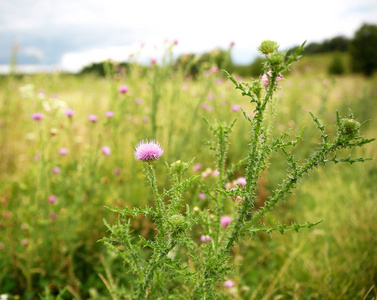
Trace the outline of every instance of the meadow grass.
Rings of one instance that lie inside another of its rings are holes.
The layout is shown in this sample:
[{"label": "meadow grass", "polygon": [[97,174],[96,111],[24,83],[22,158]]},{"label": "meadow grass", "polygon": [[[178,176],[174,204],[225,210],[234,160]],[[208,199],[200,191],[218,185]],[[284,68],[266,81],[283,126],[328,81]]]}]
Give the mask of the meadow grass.
[{"label": "meadow grass", "polygon": [[[129,74],[119,74],[105,78],[56,74],[41,74],[19,78],[2,78],[0,85],[0,144],[0,211],[0,294],[19,295],[26,299],[61,294],[63,298],[96,299],[117,298],[117,292],[129,288],[128,277],[120,260],[97,241],[107,234],[102,219],[114,222],[117,216],[103,207],[144,206],[152,201],[141,167],[133,158],[133,147],[141,140],[154,137],[165,147],[164,159],[170,164],[179,159],[188,161],[195,157],[195,163],[203,164],[203,170],[191,174],[199,174],[207,168],[216,169],[205,141],[211,137],[203,118],[212,122],[216,119],[230,123],[233,119],[238,118],[232,135],[227,164],[234,163],[247,154],[247,134],[249,129],[240,112],[231,106],[238,103],[249,114],[255,108],[238,94],[222,72],[204,73],[194,80],[186,77],[171,66],[161,67],[155,65],[144,76],[136,66]],[[247,240],[245,245],[235,249],[234,263],[240,276],[235,286],[227,290],[228,297],[238,299],[371,299],[376,296],[376,261],[377,227],[375,223],[377,170],[374,160],[366,163],[322,169],[310,175],[297,192],[265,218],[266,224],[324,220],[314,228],[285,234],[274,233]],[[276,124],[281,133],[291,127],[294,136],[305,125],[304,144],[296,149],[296,157],[307,158],[320,134],[307,111],[313,112],[326,124],[335,124],[336,110],[345,115],[350,107],[359,120],[372,119],[362,134],[370,139],[376,136],[375,121],[377,94],[377,77],[366,79],[356,74],[330,78],[324,71],[308,72],[311,68],[300,65],[279,84]],[[258,200],[260,205],[284,177],[286,165],[284,156],[276,155],[259,183]],[[134,230],[145,237],[152,236],[154,228],[150,220],[138,216],[133,223]],[[70,118],[57,108],[44,112],[43,101],[55,103],[55,95],[76,113]],[[195,185],[184,200],[195,206],[201,206],[203,201],[198,198],[201,188]],[[377,145],[373,143],[354,152],[356,156],[375,157]],[[162,161],[155,166],[160,187],[166,187],[168,182]],[[20,88],[31,83],[35,90],[31,97],[23,97]],[[43,111],[43,121],[32,121],[31,114]],[[129,91],[122,95],[116,90],[120,84],[127,84]],[[106,144],[112,151],[108,157],[100,151]],[[89,113],[98,116],[98,121],[92,124],[88,119]],[[58,155],[62,147],[69,149],[67,155]],[[56,203],[47,202],[50,195],[58,197]],[[114,111],[114,118],[105,117],[105,111]],[[38,100],[38,90],[44,90],[43,100]],[[52,168],[59,168],[60,174],[53,174]],[[336,128],[327,126],[335,134]],[[235,177],[244,175],[241,170]]]}]

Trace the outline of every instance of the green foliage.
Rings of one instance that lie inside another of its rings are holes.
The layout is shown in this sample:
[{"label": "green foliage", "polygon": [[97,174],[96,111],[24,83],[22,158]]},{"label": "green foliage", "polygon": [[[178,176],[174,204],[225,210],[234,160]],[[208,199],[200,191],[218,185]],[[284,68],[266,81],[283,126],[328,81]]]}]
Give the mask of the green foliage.
[{"label": "green foliage", "polygon": [[345,73],[345,68],[344,63],[342,59],[339,55],[335,54],[333,57],[333,58],[330,65],[328,66],[328,70],[329,74],[337,75],[341,75]]},{"label": "green foliage", "polygon": [[353,71],[360,72],[364,73],[367,76],[371,76],[373,72],[377,69],[377,50],[375,46],[377,42],[377,25],[368,24],[364,24],[361,28],[357,30],[350,44],[350,52],[352,60],[352,65]]}]

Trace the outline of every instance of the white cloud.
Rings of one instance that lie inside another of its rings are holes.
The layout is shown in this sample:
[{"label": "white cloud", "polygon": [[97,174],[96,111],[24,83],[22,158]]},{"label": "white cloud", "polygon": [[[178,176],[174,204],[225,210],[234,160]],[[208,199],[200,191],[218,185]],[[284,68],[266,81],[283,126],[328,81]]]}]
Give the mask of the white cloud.
[{"label": "white cloud", "polygon": [[[144,42],[148,45],[158,44],[167,39],[178,39],[179,45],[176,50],[180,53],[187,52],[202,52],[218,47],[227,47],[232,40],[236,43],[234,54],[241,53],[246,57],[237,60],[251,60],[258,45],[263,39],[273,39],[280,43],[282,48],[287,48],[298,44],[307,39],[309,43],[340,35],[351,37],[364,21],[375,23],[377,19],[377,4],[375,0],[319,0],[315,1],[285,0],[256,1],[244,0],[222,1],[206,0],[177,1],[171,0],[124,0],[120,1],[116,0],[36,0],[32,1],[22,0],[6,1],[0,14],[0,19],[3,23],[2,30],[34,30],[35,35],[42,34],[48,37],[59,35],[59,38],[68,38],[63,31],[74,28],[85,28],[95,36],[96,32],[108,32],[108,37],[117,37],[116,44],[111,45],[109,41],[99,37],[92,49],[88,49],[88,45],[82,44],[61,57],[60,66],[71,70],[76,69],[93,61],[97,61],[112,57],[118,60],[125,60],[140,45],[126,46],[132,37],[132,43]],[[123,32],[127,32],[122,45]]]}]

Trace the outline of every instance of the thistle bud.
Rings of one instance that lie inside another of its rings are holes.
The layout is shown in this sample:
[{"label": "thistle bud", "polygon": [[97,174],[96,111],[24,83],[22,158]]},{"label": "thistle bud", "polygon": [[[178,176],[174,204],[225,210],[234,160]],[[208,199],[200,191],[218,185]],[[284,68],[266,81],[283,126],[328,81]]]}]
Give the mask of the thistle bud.
[{"label": "thistle bud", "polygon": [[340,129],[342,133],[351,137],[357,134],[358,131],[360,127],[360,123],[352,119],[345,118],[341,120],[340,125]]},{"label": "thistle bud", "polygon": [[278,50],[279,46],[277,42],[269,40],[264,40],[258,48],[258,52],[259,51],[264,54],[267,55],[273,52]]},{"label": "thistle bud", "polygon": [[286,53],[284,52],[277,52],[270,54],[268,57],[268,61],[269,61],[271,65],[279,65],[283,63],[284,63]]},{"label": "thistle bud", "polygon": [[172,224],[172,228],[174,231],[178,231],[182,230],[185,226],[186,224],[184,216],[177,214],[178,215],[173,215],[170,219],[170,223]]},{"label": "thistle bud", "polygon": [[177,161],[171,164],[171,168],[177,172],[177,173],[181,173],[182,171],[188,167],[188,164],[184,162],[183,162],[180,160]]}]

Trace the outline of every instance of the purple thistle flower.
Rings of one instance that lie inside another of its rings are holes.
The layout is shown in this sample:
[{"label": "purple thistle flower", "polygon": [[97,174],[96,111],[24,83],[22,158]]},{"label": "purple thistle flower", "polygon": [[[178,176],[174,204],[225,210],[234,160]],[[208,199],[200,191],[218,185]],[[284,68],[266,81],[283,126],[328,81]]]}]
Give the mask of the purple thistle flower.
[{"label": "purple thistle flower", "polygon": [[237,112],[241,110],[240,106],[238,104],[234,104],[231,106],[231,110],[235,112]]},{"label": "purple thistle flower", "polygon": [[147,141],[149,140],[144,140],[146,141],[142,141],[137,144],[134,150],[134,156],[136,160],[146,161],[150,161],[157,160],[161,157],[164,152],[164,150],[162,146],[157,142],[153,140]]},{"label": "purple thistle flower", "polygon": [[122,94],[124,94],[128,92],[129,90],[128,86],[126,85],[120,85],[118,88],[118,92]]},{"label": "purple thistle flower", "polygon": [[242,186],[246,186],[246,178],[244,177],[239,177],[236,181],[238,185]]},{"label": "purple thistle flower", "polygon": [[88,117],[88,120],[93,123],[97,122],[98,121],[98,117],[96,115],[92,114],[91,113]]},{"label": "purple thistle flower", "polygon": [[64,148],[60,148],[58,152],[59,155],[67,155],[69,151],[67,150],[69,149]]},{"label": "purple thistle flower", "polygon": [[209,235],[201,235],[201,238],[200,238],[203,243],[207,242],[211,242],[211,239]]},{"label": "purple thistle flower", "polygon": [[106,117],[110,118],[114,117],[114,112],[112,111],[106,111],[105,114]]},{"label": "purple thistle flower", "polygon": [[57,167],[55,167],[52,169],[52,173],[55,174],[60,174],[61,170]]},{"label": "purple thistle flower", "polygon": [[34,121],[38,121],[42,120],[44,116],[43,115],[43,114],[38,112],[33,114],[32,113],[32,118]]},{"label": "purple thistle flower", "polygon": [[102,150],[102,152],[105,156],[109,156],[111,154],[111,150],[110,147],[106,146],[103,146],[101,150]]},{"label": "purple thistle flower", "polygon": [[224,287],[229,288],[233,287],[234,286],[234,282],[232,280],[228,280],[224,282],[223,285]]},{"label": "purple thistle flower", "polygon": [[220,223],[221,221],[221,226],[226,227],[228,226],[231,220],[231,217],[229,216],[223,216],[222,218],[221,216]]},{"label": "purple thistle flower", "polygon": [[48,202],[51,203],[55,203],[57,200],[57,196],[54,195],[50,195],[48,198]]},{"label": "purple thistle flower", "polygon": [[193,172],[194,170],[195,172],[201,170],[202,168],[202,164],[201,163],[197,163],[193,166],[192,170],[193,168]]},{"label": "purple thistle flower", "polygon": [[74,110],[69,108],[65,110],[65,115],[70,118],[74,115]]}]

